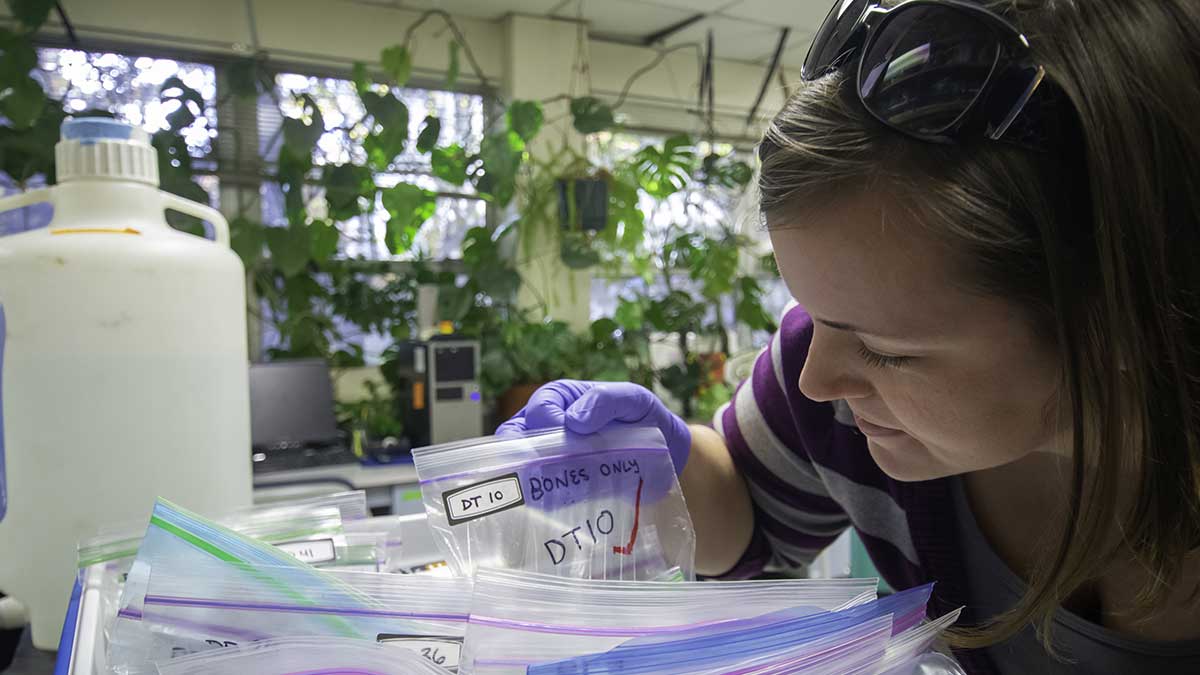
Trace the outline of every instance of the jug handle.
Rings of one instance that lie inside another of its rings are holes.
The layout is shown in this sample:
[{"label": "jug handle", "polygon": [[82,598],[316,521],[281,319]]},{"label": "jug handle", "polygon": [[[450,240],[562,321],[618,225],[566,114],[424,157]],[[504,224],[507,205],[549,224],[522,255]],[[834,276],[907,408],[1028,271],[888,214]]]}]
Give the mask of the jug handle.
[{"label": "jug handle", "polygon": [[39,203],[52,201],[52,190],[49,188],[40,188],[33,190],[24,192],[0,199],[0,212],[7,211]]},{"label": "jug handle", "polygon": [[211,223],[214,231],[214,241],[227,248],[230,246],[230,237],[228,224],[224,216],[218,211],[208,206],[202,205],[177,196],[173,194],[159,191],[165,207],[202,219]]}]

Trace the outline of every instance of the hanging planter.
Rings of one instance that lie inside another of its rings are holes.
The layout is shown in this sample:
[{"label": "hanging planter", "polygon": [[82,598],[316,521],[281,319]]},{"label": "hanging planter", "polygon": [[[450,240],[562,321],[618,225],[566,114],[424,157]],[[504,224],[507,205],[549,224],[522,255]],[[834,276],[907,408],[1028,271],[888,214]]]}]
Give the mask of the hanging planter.
[{"label": "hanging planter", "polygon": [[590,178],[558,179],[557,184],[559,220],[563,229],[588,232],[598,232],[606,227],[608,220],[608,205],[609,189],[608,182],[604,177]]}]

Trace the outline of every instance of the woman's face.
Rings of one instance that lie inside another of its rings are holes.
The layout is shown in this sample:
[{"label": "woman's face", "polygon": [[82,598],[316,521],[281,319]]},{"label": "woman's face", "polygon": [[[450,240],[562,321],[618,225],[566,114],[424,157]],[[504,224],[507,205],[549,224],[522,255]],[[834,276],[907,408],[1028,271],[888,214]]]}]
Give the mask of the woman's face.
[{"label": "woman's face", "polygon": [[1053,345],[1038,337],[1019,308],[1008,301],[967,292],[953,276],[952,253],[920,226],[877,200],[858,198],[810,210],[794,222],[772,222],[770,234],[781,273],[793,297],[812,315],[816,327],[800,382],[800,390],[812,400],[847,400],[875,460],[888,475],[900,480],[926,480],[999,466],[1034,452],[1057,449],[1054,420],[1047,413],[1056,399],[1058,364]]}]

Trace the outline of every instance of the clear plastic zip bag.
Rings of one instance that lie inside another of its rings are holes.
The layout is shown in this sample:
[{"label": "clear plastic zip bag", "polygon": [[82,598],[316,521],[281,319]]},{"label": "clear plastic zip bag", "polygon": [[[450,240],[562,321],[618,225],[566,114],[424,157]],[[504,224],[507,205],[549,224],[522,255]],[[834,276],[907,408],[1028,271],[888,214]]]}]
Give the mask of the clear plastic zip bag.
[{"label": "clear plastic zip bag", "polygon": [[416,449],[413,454],[429,521],[455,574],[469,576],[479,567],[501,567],[575,578],[640,580],[658,578],[677,568],[684,578],[693,579],[694,532],[662,433],[652,427],[615,426],[585,437],[558,429],[518,438],[487,438]]},{"label": "clear plastic zip bag", "polygon": [[[368,513],[364,491],[348,491],[304,499],[261,505],[228,513],[215,519],[241,533],[292,549],[303,555],[302,547],[310,547],[308,558],[322,565],[356,565],[373,568],[386,562],[378,559],[386,552],[375,539],[357,535],[343,535],[343,527],[366,519]],[[81,573],[88,568],[99,568],[101,619],[107,637],[111,639],[110,627],[116,618],[125,579],[141,544],[146,528],[145,520],[105,526],[95,535],[80,542],[78,548],[78,566]],[[334,544],[332,556],[328,555],[325,538]]]},{"label": "clear plastic zip bag", "polygon": [[[148,651],[157,654],[162,644],[145,640],[143,620],[149,607],[152,614],[157,610],[156,597],[174,598],[186,592],[188,597],[211,603],[254,596],[273,597],[299,605],[331,606],[341,609],[371,611],[380,605],[355,585],[304,563],[275,546],[251,539],[162,500],[156,504],[149,526],[122,593],[117,618],[110,633],[108,661],[121,672],[139,672],[135,669],[146,663]],[[170,648],[187,651],[204,648],[207,639],[221,643],[238,641],[220,636],[223,625],[202,612],[200,617],[183,618],[171,626],[179,642]],[[325,617],[317,621],[336,636],[341,629],[358,638],[364,635],[342,619]],[[174,589],[170,580],[187,576],[186,588]],[[151,588],[164,588],[171,589],[166,593],[151,594]],[[465,593],[460,589],[456,600],[460,602]]]},{"label": "clear plastic zip bag", "polygon": [[169,661],[158,665],[160,675],[225,675],[240,674],[269,675],[447,675],[448,671],[433,664],[429,659],[385,645],[353,640],[330,638],[319,639],[290,638],[271,640],[226,648]]},{"label": "clear plastic zip bag", "polygon": [[847,675],[876,664],[884,652],[891,632],[892,616],[887,614],[863,621],[848,619],[814,622],[809,626],[796,626],[789,634],[759,635],[743,630],[717,641],[698,637],[629,648],[622,647],[602,654],[530,666],[527,675],[731,675],[789,675],[799,673],[807,675]]},{"label": "clear plastic zip bag", "polygon": [[[767,615],[679,631],[672,635],[635,639],[607,652],[528,666],[527,675],[692,675],[738,673],[749,675],[787,675],[795,673],[810,675],[862,675],[873,672],[883,657],[890,639],[919,623],[924,615],[931,585],[911,589],[877,600],[832,612],[805,613],[790,609]],[[477,659],[476,666],[485,662]]]},{"label": "clear plastic zip bag", "polygon": [[961,607],[937,619],[912,628],[893,638],[876,672],[883,675],[958,675],[962,673],[961,669],[948,657],[930,652],[937,638],[957,621],[962,611]]},{"label": "clear plastic zip bag", "polygon": [[935,652],[923,653],[904,664],[879,675],[967,675],[960,665],[951,658],[943,654]]},{"label": "clear plastic zip bag", "polygon": [[143,672],[147,664],[210,649],[287,636],[331,636],[386,642],[418,652],[424,651],[446,668],[457,668],[470,604],[471,580],[463,578],[420,578],[411,576],[326,569],[318,573],[315,584],[298,589],[264,581],[287,576],[287,570],[258,567],[249,582],[218,584],[186,573],[152,574],[139,618],[120,616],[112,632],[123,654],[120,673]]},{"label": "clear plastic zip bag", "polygon": [[856,606],[876,599],[876,579],[798,580],[721,582],[603,581],[569,579],[504,570],[479,569],[463,655],[464,671],[495,673],[519,673],[529,664],[606,651],[636,638],[648,642],[673,639],[689,630],[713,629],[737,621],[746,621],[783,610],[799,616]]},{"label": "clear plastic zip bag", "polygon": [[377,566],[378,571],[394,573],[403,571],[404,524],[400,516],[389,516],[372,517],[361,520],[343,523],[343,529],[348,536],[367,535],[381,539],[380,545],[385,558]]},{"label": "clear plastic zip bag", "polygon": [[[323,535],[340,533],[345,524],[369,517],[364,491],[349,491],[316,497],[256,506],[216,517],[215,521],[243,534],[272,543],[286,543],[290,541],[318,538]],[[107,526],[95,535],[81,541],[78,546],[78,569],[100,564],[110,564],[121,573],[126,572],[140,546],[147,525],[143,520]]]},{"label": "clear plastic zip bag", "polygon": [[401,544],[398,559],[393,559],[389,550],[389,568],[400,573],[450,575],[451,571],[447,563],[437,536],[430,527],[427,513],[393,516],[398,524]]}]

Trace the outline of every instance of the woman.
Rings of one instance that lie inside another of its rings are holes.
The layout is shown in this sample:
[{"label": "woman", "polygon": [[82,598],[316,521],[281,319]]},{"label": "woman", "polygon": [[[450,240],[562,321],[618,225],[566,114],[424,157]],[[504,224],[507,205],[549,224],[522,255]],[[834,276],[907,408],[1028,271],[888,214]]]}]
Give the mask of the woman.
[{"label": "woman", "polygon": [[759,146],[761,207],[782,275],[797,303],[713,429],[685,425],[646,390],[631,385],[559,381],[545,386],[502,432],[562,424],[586,434],[611,421],[655,423],[668,438],[697,530],[697,569],[711,575],[746,575],[770,559],[801,565],[853,525],[885,579],[899,589],[934,580],[936,613],[965,604],[964,629],[952,636],[961,660],[971,673],[1200,673],[1200,337],[1200,122],[1200,4],[1190,0],[1013,0],[989,3],[925,0],[881,6],[865,0],[839,0],[808,53],[802,86],[774,119]]}]

